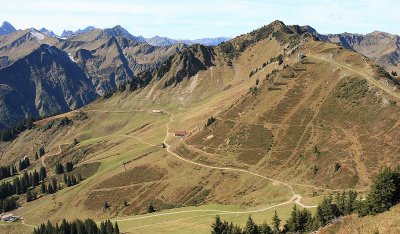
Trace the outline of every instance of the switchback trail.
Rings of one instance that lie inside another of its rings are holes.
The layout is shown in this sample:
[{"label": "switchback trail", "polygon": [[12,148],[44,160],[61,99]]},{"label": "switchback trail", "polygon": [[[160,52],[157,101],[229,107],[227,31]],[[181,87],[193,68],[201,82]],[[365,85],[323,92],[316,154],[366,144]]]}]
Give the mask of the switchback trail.
[{"label": "switchback trail", "polygon": [[[206,216],[213,216],[219,214],[231,215],[242,214],[247,214],[261,212],[281,206],[287,205],[291,203],[297,204],[301,207],[306,208],[314,208],[318,206],[313,206],[305,205],[301,203],[302,196],[295,193],[294,188],[288,183],[281,181],[249,171],[242,169],[226,167],[220,167],[207,165],[200,163],[192,161],[182,157],[173,151],[171,150],[171,146],[166,142],[170,134],[170,129],[169,125],[173,122],[173,114],[165,111],[163,112],[170,116],[170,121],[166,125],[166,135],[164,139],[163,144],[165,145],[166,151],[178,159],[194,165],[206,168],[227,171],[233,171],[240,172],[248,174],[280,184],[288,188],[292,192],[292,197],[288,201],[266,207],[261,208],[253,210],[245,211],[229,211],[209,209],[198,209],[165,213],[155,214],[145,216],[137,217],[133,217],[121,219],[114,219],[113,221],[121,222],[126,221],[137,220],[163,216],[173,215],[185,213],[206,212],[215,212],[212,214],[207,214],[199,216],[191,217],[187,217],[187,219],[192,218]],[[177,220],[171,221],[151,224],[132,228],[127,230],[127,231],[139,228],[144,227],[163,224],[176,221]]]},{"label": "switchback trail", "polygon": [[[302,196],[295,193],[294,188],[288,183],[253,172],[242,169],[237,168],[225,167],[220,167],[208,165],[192,161],[188,159],[182,157],[173,151],[167,141],[170,134],[170,129],[169,125],[173,122],[173,114],[166,111],[162,112],[169,115],[170,121],[165,124],[166,130],[166,135],[163,141],[165,148],[167,152],[175,157],[180,160],[193,165],[216,170],[239,172],[248,174],[282,185],[286,187],[291,191],[292,197],[287,201],[277,204],[253,210],[243,211],[227,211],[221,210],[199,209],[190,210],[156,214],[138,217],[134,217],[118,219],[112,219],[118,222],[145,219],[154,217],[163,216],[174,215],[183,213],[206,212],[215,212],[212,214],[205,214],[208,215],[225,214],[229,215],[242,214],[247,214],[261,212],[281,206],[287,205],[291,203],[297,204],[301,207],[306,208],[314,208],[318,206],[312,206],[306,205],[301,203]],[[141,110],[119,111],[88,110],[87,112],[114,113],[123,113],[144,112],[148,112],[151,110]],[[52,154],[46,155],[42,157],[42,163],[45,167],[44,159],[47,157],[54,156],[60,154],[62,150],[61,146],[67,144],[59,144],[59,152]],[[337,191],[332,189],[320,188],[315,186],[309,185],[303,185],[303,186],[332,191]],[[127,135],[122,135],[125,137],[131,137],[133,136]],[[158,225],[156,223],[151,225]],[[136,227],[132,229],[140,228]]]},{"label": "switchback trail", "polygon": [[58,147],[59,148],[58,152],[50,154],[46,154],[41,157],[40,160],[41,158],[41,162],[43,166],[43,167],[47,167],[45,163],[45,159],[48,157],[52,157],[58,155],[62,153],[62,146],[67,145],[69,145],[69,143],[61,143],[63,144],[59,144]]}]

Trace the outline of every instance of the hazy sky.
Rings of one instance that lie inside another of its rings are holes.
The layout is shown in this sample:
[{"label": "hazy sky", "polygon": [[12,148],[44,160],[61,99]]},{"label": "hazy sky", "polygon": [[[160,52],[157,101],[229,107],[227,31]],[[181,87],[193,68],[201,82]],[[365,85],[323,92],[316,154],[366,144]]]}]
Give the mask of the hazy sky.
[{"label": "hazy sky", "polygon": [[17,28],[22,29],[32,27],[38,28],[45,27],[54,31],[59,34],[65,29],[77,29],[91,25],[102,28],[120,25],[126,28],[134,35],[142,35],[146,37],[157,35],[166,36],[174,38],[186,38],[191,39],[205,37],[227,36],[232,37],[250,31],[277,19],[281,20],[287,24],[311,25],[321,33],[334,33],[349,32],[366,33],[378,30],[400,35],[400,0],[268,0],[164,0],[148,0],[142,1],[132,0],[15,0],[0,0],[0,21],[7,20]]}]

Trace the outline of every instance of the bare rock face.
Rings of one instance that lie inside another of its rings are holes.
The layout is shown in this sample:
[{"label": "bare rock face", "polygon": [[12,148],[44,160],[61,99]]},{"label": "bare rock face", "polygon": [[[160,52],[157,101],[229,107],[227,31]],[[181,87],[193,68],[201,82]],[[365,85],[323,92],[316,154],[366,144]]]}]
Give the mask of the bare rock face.
[{"label": "bare rock face", "polygon": [[149,79],[143,80],[140,74],[149,74],[159,67],[164,61],[187,46],[182,44],[156,47],[149,45],[140,38],[132,35],[126,30],[120,26],[108,29],[98,29],[82,30],[78,33],[73,34],[67,38],[60,38],[40,30],[30,29],[16,31],[0,37],[0,128],[6,127],[29,116],[34,117],[45,116],[67,111],[84,106],[95,99],[128,84],[133,90],[146,84]]},{"label": "bare rock face", "polygon": [[0,129],[12,124],[17,121],[29,116],[36,117],[50,115],[75,109],[84,106],[97,98],[98,96],[91,82],[86,76],[84,72],[70,59],[67,53],[51,46],[44,44],[27,56],[18,60],[9,66],[0,70],[0,110]]},{"label": "bare rock face", "polygon": [[68,40],[61,41],[56,46],[61,49],[67,51],[91,80],[96,89],[96,91],[99,95],[103,95],[111,90],[117,89],[128,82],[138,83],[137,75],[144,72],[150,72],[157,68],[164,61],[168,58],[184,48],[186,46],[181,44],[177,45],[162,46],[158,47],[149,45],[141,39],[132,35],[120,26],[109,29],[97,29],[69,37]]},{"label": "bare rock face", "polygon": [[209,67],[213,65],[214,55],[215,55],[214,48],[200,45],[196,44],[186,49],[172,57],[161,66],[157,71],[156,77],[159,79],[163,76],[165,81],[164,87],[175,85],[180,82],[185,78],[188,78],[195,75],[201,70],[205,70]]}]

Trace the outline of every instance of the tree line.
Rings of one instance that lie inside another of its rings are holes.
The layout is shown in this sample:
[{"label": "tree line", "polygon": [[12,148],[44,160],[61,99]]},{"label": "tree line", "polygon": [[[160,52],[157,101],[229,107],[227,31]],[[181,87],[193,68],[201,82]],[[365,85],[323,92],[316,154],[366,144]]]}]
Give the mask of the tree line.
[{"label": "tree line", "polygon": [[42,183],[47,176],[46,168],[42,167],[38,173],[35,169],[35,171],[29,173],[25,171],[22,176],[18,177],[15,177],[12,182],[8,181],[6,182],[2,182],[0,185],[0,200],[3,200],[14,195],[16,195],[23,194],[27,192],[28,188],[37,186],[41,181]]},{"label": "tree line", "polygon": [[2,212],[6,212],[14,209],[18,207],[17,200],[15,195],[19,195],[26,194],[27,200],[28,202],[33,200],[37,198],[36,192],[30,189],[37,186],[38,186],[41,181],[44,185],[44,180],[47,176],[46,168],[42,167],[41,168],[38,173],[35,169],[35,171],[29,173],[25,171],[22,176],[14,178],[12,182],[9,181],[0,183],[0,208]]},{"label": "tree line", "polygon": [[83,180],[80,174],[79,173],[77,177],[76,177],[73,175],[68,175],[64,173],[63,180],[64,178],[64,184],[68,187],[73,186],[80,183]]},{"label": "tree line", "polygon": [[63,174],[65,172],[71,172],[73,170],[74,166],[75,165],[71,162],[67,162],[65,166],[65,168],[62,163],[58,162],[57,164],[56,162],[55,169],[55,173],[58,175]]},{"label": "tree line", "polygon": [[120,234],[119,228],[117,222],[113,225],[111,221],[108,220],[101,222],[99,226],[91,219],[87,219],[83,221],[78,219],[71,222],[67,222],[64,218],[59,226],[57,223],[54,226],[49,220],[46,224],[42,224],[37,228],[33,229],[33,234],[50,234],[48,233],[57,234],[62,234],[66,233],[71,234]]},{"label": "tree line", "polygon": [[357,192],[353,191],[337,193],[328,197],[324,198],[322,202],[318,205],[314,215],[306,209],[300,209],[294,206],[290,216],[285,225],[281,228],[281,222],[276,211],[272,221],[272,227],[265,223],[261,225],[254,222],[250,215],[245,227],[241,227],[223,220],[217,215],[212,226],[212,234],[230,233],[235,234],[250,233],[254,234],[263,233],[269,234],[302,233],[312,232],[327,225],[336,219],[342,216],[357,213],[360,217],[368,215],[375,215],[387,211],[393,206],[400,203],[400,167],[393,170],[389,168],[385,168],[375,177],[368,193],[365,199],[359,198]]},{"label": "tree line", "polygon": [[8,166],[0,166],[0,180],[11,177],[17,174],[17,170],[15,165],[10,165]]},{"label": "tree line", "polygon": [[18,134],[28,129],[31,129],[33,126],[34,119],[31,117],[29,117],[16,123],[12,126],[8,127],[9,128],[0,129],[0,141],[4,141],[3,142],[12,140]]},{"label": "tree line", "polygon": [[[17,167],[14,165],[9,165],[7,166],[0,166],[0,180],[7,178],[12,177],[15,175],[17,175]],[[23,159],[19,160],[18,165],[19,172],[27,168],[31,165],[28,157],[24,157]]]}]

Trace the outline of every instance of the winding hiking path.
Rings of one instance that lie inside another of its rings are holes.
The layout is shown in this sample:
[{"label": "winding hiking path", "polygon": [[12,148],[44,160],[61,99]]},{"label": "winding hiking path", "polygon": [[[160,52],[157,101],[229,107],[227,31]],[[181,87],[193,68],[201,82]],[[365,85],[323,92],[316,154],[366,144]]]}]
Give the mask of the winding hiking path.
[{"label": "winding hiking path", "polygon": [[[261,212],[281,206],[287,205],[292,203],[304,208],[314,208],[318,206],[312,206],[306,205],[301,203],[302,196],[295,193],[294,188],[288,183],[253,172],[242,169],[237,168],[225,167],[220,167],[208,165],[192,161],[188,159],[182,157],[173,151],[170,146],[167,142],[168,138],[171,134],[169,125],[173,122],[173,118],[174,114],[166,111],[162,112],[169,115],[170,121],[165,124],[166,130],[166,135],[163,141],[166,151],[173,156],[180,160],[193,165],[211,169],[226,171],[239,172],[248,174],[282,185],[286,187],[291,191],[292,197],[287,201],[277,204],[253,210],[243,211],[228,211],[220,210],[198,209],[165,213],[155,214],[144,216],[138,217],[134,217],[119,219],[113,219],[118,222],[126,221],[144,219],[162,216],[174,215],[183,213],[204,212],[215,212],[212,214],[200,215],[203,216],[213,216],[217,214],[225,214],[230,215],[243,214],[247,214]],[[118,111],[89,110],[88,110],[87,112],[112,113],[122,113],[145,112],[150,112],[150,110],[140,110]],[[45,166],[45,158],[55,156],[62,153],[62,145],[69,145],[66,143],[62,144],[58,145],[59,151],[55,153],[44,155],[41,159],[43,166]],[[150,146],[156,146],[145,142],[134,136],[130,135],[121,135],[124,137],[134,138],[141,142],[149,145]],[[319,189],[329,190],[331,189],[320,188],[315,186],[309,185],[303,185],[305,186],[314,188]],[[143,227],[154,225],[159,225],[166,222],[162,222],[143,226]],[[133,229],[142,227],[142,226],[134,228]],[[167,222],[173,222],[172,220]],[[192,217],[187,217],[188,219]]]},{"label": "winding hiking path", "polygon": [[[214,216],[218,214],[231,215],[243,214],[247,214],[261,212],[281,206],[287,205],[293,203],[298,205],[304,208],[314,208],[318,206],[313,206],[305,205],[301,203],[302,196],[295,193],[294,188],[288,183],[281,181],[256,173],[242,169],[226,167],[222,167],[212,166],[192,161],[182,157],[173,151],[170,146],[167,142],[168,137],[171,135],[169,126],[173,121],[173,114],[166,111],[163,112],[170,116],[170,121],[166,125],[166,135],[163,142],[165,146],[166,151],[175,157],[182,161],[198,166],[206,168],[220,170],[225,171],[229,171],[240,172],[248,174],[280,184],[288,188],[292,192],[292,197],[288,201],[266,207],[253,210],[243,211],[231,211],[203,209],[198,209],[165,213],[155,214],[138,217],[133,217],[121,219],[116,219],[112,220],[118,222],[144,219],[162,216],[174,215],[178,214],[200,212],[198,213],[207,212],[213,212],[215,213],[183,218],[186,219],[207,216]],[[125,230],[126,231],[146,227],[165,224],[166,223],[175,222],[183,219],[175,220],[157,223],[141,226],[136,227]]]},{"label": "winding hiking path", "polygon": [[[205,214],[189,217],[145,225],[141,226],[137,226],[123,231],[127,231],[150,226],[162,225],[167,223],[176,222],[180,220],[195,218],[205,216],[214,216],[218,214],[230,215],[255,213],[264,211],[289,204],[296,204],[304,208],[314,208],[317,206],[310,206],[301,203],[302,195],[296,194],[293,187],[290,183],[282,181],[247,170],[243,169],[227,167],[221,167],[203,164],[198,162],[192,161],[181,156],[172,150],[171,146],[167,142],[169,136],[171,135],[170,130],[170,125],[173,121],[174,114],[164,111],[163,112],[169,115],[170,121],[165,124],[166,130],[166,134],[163,142],[165,146],[165,150],[171,155],[180,160],[193,165],[205,168],[218,170],[244,173],[279,184],[286,187],[290,190],[292,197],[287,201],[277,204],[252,210],[244,211],[231,211],[212,209],[197,209],[182,211],[152,214],[138,217],[130,217],[117,219],[113,219],[113,221],[121,222],[126,221],[146,219],[156,217],[198,212],[199,213],[212,212],[212,214]],[[378,87],[397,99],[400,99],[400,94],[396,92],[372,77],[369,76],[362,72],[355,70],[349,66],[341,64],[329,59],[313,56],[308,56],[314,59],[323,61],[351,71],[360,75],[370,82],[374,86]],[[86,112],[115,113],[151,112],[151,110],[140,110],[118,111],[88,110],[83,111]],[[41,159],[42,165],[46,167],[45,160],[46,158],[58,155],[62,152],[62,146],[66,143],[58,145],[59,151],[55,153],[44,155]],[[321,189],[329,191],[338,191],[338,190],[316,187],[318,186],[295,184],[299,186],[304,186],[317,189]],[[127,134],[123,137],[129,137],[137,139],[137,140],[150,146],[154,146],[156,145],[149,144],[134,136]],[[34,227],[36,226],[23,223],[25,225]]]},{"label": "winding hiking path", "polygon": [[41,158],[41,164],[44,166],[42,167],[47,167],[45,163],[45,159],[49,157],[52,157],[58,155],[62,153],[62,146],[67,145],[69,145],[69,143],[61,143],[63,144],[59,144],[58,147],[58,152],[50,154],[46,154],[41,157],[40,160]]},{"label": "winding hiking path", "polygon": [[337,66],[345,69],[362,76],[364,78],[371,84],[376,87],[377,87],[398,100],[400,100],[400,93],[392,89],[388,86],[383,84],[378,80],[377,80],[370,76],[362,72],[358,71],[347,65],[342,64],[335,61],[334,60],[316,56],[311,56],[311,55],[307,57],[309,57],[313,59],[326,62]]}]

